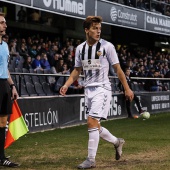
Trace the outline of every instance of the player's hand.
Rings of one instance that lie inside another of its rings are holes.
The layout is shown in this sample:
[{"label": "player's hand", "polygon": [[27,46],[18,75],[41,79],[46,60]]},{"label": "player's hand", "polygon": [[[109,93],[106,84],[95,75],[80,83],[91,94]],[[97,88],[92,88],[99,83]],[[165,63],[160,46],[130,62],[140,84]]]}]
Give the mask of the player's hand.
[{"label": "player's hand", "polygon": [[64,96],[65,96],[66,93],[68,89],[68,86],[65,85],[61,87],[60,90],[60,94]]},{"label": "player's hand", "polygon": [[130,89],[126,91],[125,92],[126,99],[132,101],[134,97],[134,94],[132,90]]}]

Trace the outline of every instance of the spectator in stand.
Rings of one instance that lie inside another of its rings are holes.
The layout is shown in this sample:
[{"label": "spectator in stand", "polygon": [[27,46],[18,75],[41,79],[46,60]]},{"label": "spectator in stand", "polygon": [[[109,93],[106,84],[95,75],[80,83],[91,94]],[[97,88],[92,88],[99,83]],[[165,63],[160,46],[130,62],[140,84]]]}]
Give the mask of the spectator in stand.
[{"label": "spectator in stand", "polygon": [[32,68],[33,68],[35,72],[39,69],[43,71],[43,69],[41,65],[41,62],[40,61],[41,57],[38,53],[36,57],[33,61],[32,64]]},{"label": "spectator in stand", "polygon": [[125,1],[125,5],[133,7],[135,7],[136,3],[136,1],[134,0],[123,0]]},{"label": "spectator in stand", "polygon": [[118,54],[119,56],[120,65],[122,69],[123,71],[126,65],[126,60],[124,55],[122,54]]},{"label": "spectator in stand", "polygon": [[[138,77],[142,77],[140,78],[144,77],[142,78],[146,77],[146,73],[145,70],[144,65],[139,65],[139,69],[140,69],[138,73]],[[144,84],[145,80],[140,80],[140,83]]]},{"label": "spectator in stand", "polygon": [[[165,74],[164,78],[170,78],[170,70]],[[169,80],[169,82],[170,82],[170,81]]]},{"label": "spectator in stand", "polygon": [[[139,74],[140,70],[139,66],[135,66],[134,68],[133,66],[133,70],[130,75],[132,77],[139,77]],[[134,79],[133,82],[140,82],[140,80]],[[125,74],[126,76],[126,71]],[[129,68],[129,67],[128,66],[128,68]],[[126,70],[127,72],[127,69]]]},{"label": "spectator in stand", "polygon": [[64,63],[63,66],[62,74],[70,74],[70,69],[68,67],[67,63]]},{"label": "spectator in stand", "polygon": [[151,58],[148,62],[148,69],[155,68],[155,63],[154,65],[155,61],[152,59]]},{"label": "spectator in stand", "polygon": [[124,0],[118,0],[116,1],[120,4],[124,4]]},{"label": "spectator in stand", "polygon": [[17,52],[16,47],[17,43],[16,45],[16,40],[11,40],[9,46],[9,53],[11,57],[12,60],[14,56],[15,58],[15,67],[17,67],[20,60],[20,56],[18,50]]},{"label": "spectator in stand", "polygon": [[[147,79],[149,80],[145,81],[145,85],[144,86],[145,90],[150,91],[162,91],[163,89],[161,85],[160,86],[160,82],[159,79]],[[156,70],[152,73],[154,74],[149,77],[151,78],[161,78],[159,76],[159,72],[160,71]]]},{"label": "spectator in stand", "polygon": [[170,16],[170,6],[168,5],[167,4],[165,11],[165,15]]},{"label": "spectator in stand", "polygon": [[26,47],[25,43],[21,43],[21,45],[19,49],[18,48],[19,54],[19,55],[23,57],[25,60],[27,57],[28,55],[29,57],[28,52],[28,51]]},{"label": "spectator in stand", "polygon": [[59,54],[59,50],[57,45],[53,45],[51,49],[49,51],[48,55],[48,59],[50,63],[51,66],[54,66],[54,56],[55,54]]},{"label": "spectator in stand", "polygon": [[[57,63],[56,61],[56,65],[51,67],[51,73],[54,74],[68,74],[70,73],[68,69],[67,68],[66,63],[65,67],[63,67],[64,65],[64,60],[61,58],[60,57]],[[53,90],[54,88],[54,91],[59,91],[57,90],[58,88],[57,81],[58,81],[60,77],[58,76],[53,77],[55,76],[51,76],[49,79],[49,81],[52,87]]]},{"label": "spectator in stand", "polygon": [[16,41],[13,39],[12,39],[9,44],[9,51],[11,56],[15,56],[18,57],[19,55],[19,54],[16,49]]},{"label": "spectator in stand", "polygon": [[[125,97],[126,105],[126,109],[128,114],[128,118],[134,118],[134,117],[131,111],[131,101],[126,99]],[[125,74],[127,82],[130,88],[132,89],[132,81],[130,77],[130,70],[127,66],[125,69]],[[144,111],[141,106],[140,101],[139,103],[139,99],[134,93],[134,97],[133,99],[135,102],[138,108],[139,115],[140,114],[144,112]],[[120,81],[119,82],[118,86],[120,90],[121,93],[122,91],[124,94],[124,89]]]},{"label": "spectator in stand", "polygon": [[32,58],[29,56],[28,55],[24,61],[23,66],[23,68],[26,68],[28,70],[32,68]]},{"label": "spectator in stand", "polygon": [[144,0],[138,0],[137,3],[137,8],[144,10],[146,10],[146,6],[145,5]]},{"label": "spectator in stand", "polygon": [[63,47],[60,52],[60,54],[61,54],[63,59],[66,59],[68,55],[68,52],[66,47]]},{"label": "spectator in stand", "polygon": [[41,51],[41,44],[37,43],[39,44],[36,44],[36,48],[37,54],[41,55],[42,54]]},{"label": "spectator in stand", "polygon": [[73,70],[74,64],[74,62],[71,55],[70,53],[65,61],[67,64],[69,69],[72,70]]},{"label": "spectator in stand", "polygon": [[164,75],[170,70],[168,64],[165,64],[164,67],[164,72],[163,73]]},{"label": "spectator in stand", "polygon": [[19,40],[17,44],[18,46],[18,50],[23,42],[24,43],[26,48],[27,48],[26,39],[24,38],[19,38]]},{"label": "spectator in stand", "polygon": [[63,58],[59,58],[59,60],[54,67],[56,71],[56,73],[62,73],[63,69],[64,59]]},{"label": "spectator in stand", "polygon": [[32,43],[32,38],[30,37],[28,37],[26,42],[27,46],[27,48],[28,52],[29,52],[32,46],[33,42]]},{"label": "spectator in stand", "polygon": [[148,72],[146,76],[149,77],[153,77],[154,76],[155,68],[153,67],[151,67]]},{"label": "spectator in stand", "polygon": [[40,39],[34,35],[33,37],[34,37],[32,41],[35,45],[36,43],[36,46],[40,45],[40,41],[39,43]]},{"label": "spectator in stand", "polygon": [[40,15],[38,10],[34,9],[32,13],[30,14],[30,18],[31,22],[35,23],[39,23],[40,21],[41,16]]},{"label": "spectator in stand", "polygon": [[[131,74],[133,74],[133,64],[132,59],[127,59],[126,64],[124,68],[127,68],[127,66],[130,70]],[[124,71],[125,71],[125,70],[124,69]]]},{"label": "spectator in stand", "polygon": [[133,60],[133,62],[132,67],[133,67],[137,66],[138,62],[138,58],[134,57]]},{"label": "spectator in stand", "polygon": [[41,55],[40,64],[41,62],[41,67],[44,69],[50,70],[51,68],[50,64],[48,60],[47,55],[46,53],[42,53]]},{"label": "spectator in stand", "polygon": [[74,45],[73,47],[72,41],[68,41],[67,40],[66,45],[67,50],[72,51],[73,51]]},{"label": "spectator in stand", "polygon": [[41,47],[39,51],[40,54],[45,53],[49,52],[48,51],[48,49],[46,47],[46,43],[43,42],[40,46]]},{"label": "spectator in stand", "polygon": [[55,53],[53,58],[51,58],[50,66],[51,65],[52,66],[56,66],[57,62],[58,63],[60,56],[58,53]]},{"label": "spectator in stand", "polygon": [[36,44],[32,44],[30,50],[29,48],[28,54],[32,57],[30,58],[35,58],[37,55],[37,48]]},{"label": "spectator in stand", "polygon": [[157,12],[158,12],[162,14],[164,14],[164,10],[165,4],[164,5],[165,1],[164,0],[160,0],[160,2],[156,4],[156,8],[155,8]]},{"label": "spectator in stand", "polygon": [[72,53],[71,51],[72,58],[75,58],[75,55],[76,47],[74,47]]},{"label": "spectator in stand", "polygon": [[20,9],[17,14],[18,20],[20,22],[25,22],[26,20],[27,14],[22,5],[20,8]]}]

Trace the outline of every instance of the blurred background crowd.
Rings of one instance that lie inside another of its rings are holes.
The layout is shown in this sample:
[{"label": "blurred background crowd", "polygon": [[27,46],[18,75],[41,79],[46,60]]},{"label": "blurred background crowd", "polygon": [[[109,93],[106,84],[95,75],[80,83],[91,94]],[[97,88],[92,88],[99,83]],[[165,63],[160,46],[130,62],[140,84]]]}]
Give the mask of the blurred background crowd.
[{"label": "blurred background crowd", "polygon": [[[18,37],[16,38],[5,35],[2,39],[7,42],[9,46],[10,55],[9,68],[10,72],[27,73],[58,74],[69,75],[74,67],[74,63],[76,46],[82,42],[79,40],[66,38],[64,41],[61,41],[59,37],[54,38],[53,40],[41,38],[34,35],[31,38],[30,36],[26,38]],[[159,78],[166,78],[170,77],[170,54],[167,52],[155,51],[151,49],[140,50],[134,48],[132,53],[130,49],[122,46],[115,46],[117,53],[119,58],[120,64],[123,70],[128,67],[131,71],[130,77],[138,77],[138,79],[133,79],[134,83],[141,84],[143,85],[143,90],[152,91],[164,91],[169,90],[169,86],[167,81],[160,81]],[[53,92],[57,92],[67,78],[67,76],[64,77],[60,76],[48,76],[46,83],[50,84],[50,87]],[[83,78],[79,78],[70,88],[70,94],[79,93],[83,93]],[[116,76],[114,70],[110,66],[110,76]],[[140,78],[158,78],[157,80],[139,79]],[[118,83],[116,80],[113,84],[117,85]],[[152,86],[157,86],[157,88],[152,88]],[[119,91],[116,86],[115,91]],[[35,83],[34,79],[32,83]],[[40,81],[39,83],[44,83]]]}]

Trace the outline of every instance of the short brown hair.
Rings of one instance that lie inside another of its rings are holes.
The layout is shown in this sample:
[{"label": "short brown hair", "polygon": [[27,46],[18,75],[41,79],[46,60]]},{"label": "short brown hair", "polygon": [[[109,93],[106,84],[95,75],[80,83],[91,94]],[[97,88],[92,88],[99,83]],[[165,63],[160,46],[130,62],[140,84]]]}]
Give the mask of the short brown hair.
[{"label": "short brown hair", "polygon": [[0,12],[0,16],[1,16],[5,17],[5,13]]},{"label": "short brown hair", "polygon": [[85,29],[85,28],[89,29],[93,22],[94,23],[101,23],[102,21],[102,17],[98,16],[88,16],[85,20],[83,24],[83,28]]}]

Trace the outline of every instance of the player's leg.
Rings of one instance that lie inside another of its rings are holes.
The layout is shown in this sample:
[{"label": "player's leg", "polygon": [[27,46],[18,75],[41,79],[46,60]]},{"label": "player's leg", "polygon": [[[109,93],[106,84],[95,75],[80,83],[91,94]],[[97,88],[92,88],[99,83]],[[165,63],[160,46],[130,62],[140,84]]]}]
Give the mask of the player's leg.
[{"label": "player's leg", "polygon": [[[100,104],[100,100],[98,100],[98,92],[95,90],[97,89],[93,87],[91,88],[86,88],[85,93],[85,104],[87,111],[88,116],[87,121],[89,137],[88,142],[88,156],[86,160],[77,167],[80,169],[85,169],[92,168],[96,166],[95,161],[95,159],[98,147],[99,139],[99,121],[100,119],[97,108],[98,109]],[[96,102],[98,101],[99,103]]]},{"label": "player's leg", "polygon": [[122,154],[122,148],[124,143],[125,143],[124,139],[115,137],[115,136],[110,133],[106,128],[102,127],[100,129],[100,137],[105,140],[113,144],[115,148],[116,152],[115,159],[118,160],[119,160]]},{"label": "player's leg", "polygon": [[81,164],[77,166],[79,167],[77,168],[82,169],[94,168],[96,166],[95,159],[98,147],[99,141],[99,135],[98,120],[90,116],[88,116],[88,120],[87,121],[89,137],[88,144],[88,155],[87,159]]},{"label": "player's leg", "polygon": [[[118,138],[113,135],[105,128],[101,126],[98,127],[100,127],[100,131],[99,134],[101,138],[111,143],[115,146],[116,152],[116,160],[120,159],[122,152],[122,148],[125,141],[123,140],[125,139],[122,139]],[[100,111],[102,115],[103,116],[101,117],[106,119],[110,108],[110,102],[112,98],[112,95],[110,91],[105,89],[104,91],[103,104],[101,111]]]}]

